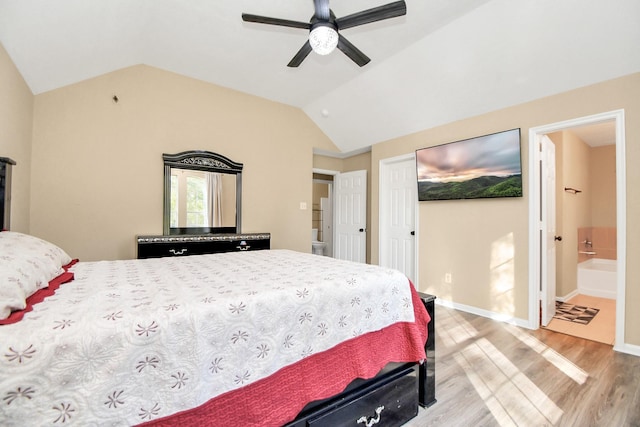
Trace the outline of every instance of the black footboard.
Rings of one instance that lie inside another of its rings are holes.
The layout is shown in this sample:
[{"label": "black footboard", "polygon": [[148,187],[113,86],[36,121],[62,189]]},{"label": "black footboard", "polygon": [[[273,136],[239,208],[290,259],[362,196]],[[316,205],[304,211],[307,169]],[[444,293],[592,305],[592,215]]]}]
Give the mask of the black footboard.
[{"label": "black footboard", "polygon": [[427,358],[426,362],[419,367],[419,403],[424,407],[428,407],[436,403],[435,392],[435,314],[434,305],[436,297],[425,293],[418,292],[418,293],[430,316],[431,320],[428,325],[428,338],[425,346],[425,350]]},{"label": "black footboard", "polygon": [[420,365],[413,363],[390,363],[375,377],[369,380],[357,379],[337,396],[321,401],[313,402],[306,406],[296,419],[287,425],[287,427],[311,427],[353,425],[354,421],[364,426],[376,424],[376,419],[384,421],[384,426],[400,426],[418,414],[418,405],[425,407],[431,406],[436,402],[435,395],[435,317],[434,306],[435,296],[418,293],[432,320],[428,325],[428,338],[425,348],[428,360]]}]

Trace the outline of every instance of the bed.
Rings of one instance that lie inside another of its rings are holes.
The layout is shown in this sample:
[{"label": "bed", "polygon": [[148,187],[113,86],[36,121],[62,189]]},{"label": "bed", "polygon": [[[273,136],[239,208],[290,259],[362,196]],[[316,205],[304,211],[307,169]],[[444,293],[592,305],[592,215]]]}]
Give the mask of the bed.
[{"label": "bed", "polygon": [[[6,318],[0,328],[0,425],[222,425],[226,426],[335,425],[358,406],[349,407],[350,400],[392,399],[389,403],[368,409],[356,420],[366,426],[385,419],[384,425],[396,425],[417,412],[417,400],[424,381],[425,346],[429,316],[419,295],[407,278],[395,270],[284,250],[248,251],[183,257],[75,263],[61,248],[34,237],[14,232],[1,232],[0,237],[0,297]],[[22,274],[19,290],[7,291],[17,274]],[[23,285],[29,275],[33,284]]]}]

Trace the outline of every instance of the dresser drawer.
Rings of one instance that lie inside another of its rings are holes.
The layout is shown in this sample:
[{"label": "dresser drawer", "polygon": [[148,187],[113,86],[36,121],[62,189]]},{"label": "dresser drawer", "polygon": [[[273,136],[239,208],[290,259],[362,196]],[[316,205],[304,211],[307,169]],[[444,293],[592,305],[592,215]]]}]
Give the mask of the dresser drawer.
[{"label": "dresser drawer", "polygon": [[341,426],[362,427],[377,425],[387,427],[400,426],[418,414],[418,378],[416,369],[412,368],[402,372],[396,378],[381,386],[364,390],[362,395],[337,406],[332,410],[309,421],[307,425],[311,427],[337,427]]},{"label": "dresser drawer", "polygon": [[[247,235],[221,236],[158,237],[150,236],[144,236],[138,237],[137,252],[138,259],[177,256],[184,256],[227,252],[270,249],[270,234],[262,234],[257,236]],[[232,237],[239,237],[236,239]]]}]

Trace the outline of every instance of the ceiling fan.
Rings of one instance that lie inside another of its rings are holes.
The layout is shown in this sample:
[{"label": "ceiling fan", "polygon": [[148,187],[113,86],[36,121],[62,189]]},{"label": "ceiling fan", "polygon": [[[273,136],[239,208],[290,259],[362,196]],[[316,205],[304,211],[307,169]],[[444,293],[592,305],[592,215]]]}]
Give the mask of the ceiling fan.
[{"label": "ceiling fan", "polygon": [[406,14],[406,4],[404,0],[398,1],[352,14],[341,18],[336,18],[333,12],[329,7],[329,0],[314,0],[315,13],[311,18],[309,23],[242,13],[242,21],[305,29],[310,31],[309,38],[288,64],[289,67],[298,67],[312,50],[321,55],[325,55],[333,51],[336,47],[361,67],[371,61],[366,55],[339,33],[340,30],[404,15]]}]

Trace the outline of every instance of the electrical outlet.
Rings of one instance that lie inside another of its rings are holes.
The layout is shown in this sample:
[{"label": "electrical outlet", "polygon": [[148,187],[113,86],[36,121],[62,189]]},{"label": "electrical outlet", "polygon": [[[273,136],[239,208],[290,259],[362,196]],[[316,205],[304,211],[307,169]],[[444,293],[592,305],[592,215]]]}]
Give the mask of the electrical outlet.
[{"label": "electrical outlet", "polygon": [[307,208],[307,203],[305,202],[300,202],[300,210],[306,210]]},{"label": "electrical outlet", "polygon": [[444,279],[445,283],[450,284],[452,283],[452,277],[451,273],[446,273]]}]

